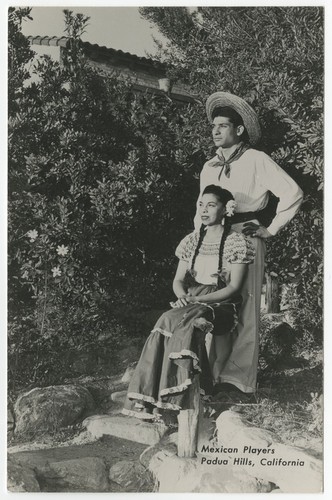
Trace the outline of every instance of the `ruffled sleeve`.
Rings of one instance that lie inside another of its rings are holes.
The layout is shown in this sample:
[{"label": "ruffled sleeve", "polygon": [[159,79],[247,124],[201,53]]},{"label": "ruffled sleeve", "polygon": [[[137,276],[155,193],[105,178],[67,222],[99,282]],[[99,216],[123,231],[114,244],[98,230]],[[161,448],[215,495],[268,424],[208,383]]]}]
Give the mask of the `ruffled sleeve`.
[{"label": "ruffled sleeve", "polygon": [[228,236],[225,243],[224,252],[224,257],[227,261],[231,263],[248,264],[254,261],[255,255],[255,249],[252,242],[241,233],[234,232]]},{"label": "ruffled sleeve", "polygon": [[188,235],[180,242],[175,251],[175,255],[181,260],[188,262],[189,262],[191,256],[194,252],[197,245],[198,239],[199,237],[197,232],[193,232]]}]

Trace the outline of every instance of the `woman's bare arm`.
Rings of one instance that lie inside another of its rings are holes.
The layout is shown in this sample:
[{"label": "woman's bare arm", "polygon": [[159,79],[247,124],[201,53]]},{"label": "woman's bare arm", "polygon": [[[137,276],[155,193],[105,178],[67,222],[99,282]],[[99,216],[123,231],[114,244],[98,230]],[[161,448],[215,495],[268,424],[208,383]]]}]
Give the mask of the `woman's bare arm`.
[{"label": "woman's bare arm", "polygon": [[175,294],[178,298],[181,298],[187,295],[187,291],[184,287],[184,279],[186,272],[188,269],[188,262],[181,260],[179,260],[179,261],[176,273],[173,282],[173,290]]},{"label": "woman's bare arm", "polygon": [[176,307],[181,307],[190,303],[217,303],[230,298],[240,292],[243,282],[245,276],[247,271],[247,264],[231,264],[231,275],[229,284],[225,288],[209,293],[205,295],[193,296],[195,297],[187,296],[180,301],[175,302]]}]

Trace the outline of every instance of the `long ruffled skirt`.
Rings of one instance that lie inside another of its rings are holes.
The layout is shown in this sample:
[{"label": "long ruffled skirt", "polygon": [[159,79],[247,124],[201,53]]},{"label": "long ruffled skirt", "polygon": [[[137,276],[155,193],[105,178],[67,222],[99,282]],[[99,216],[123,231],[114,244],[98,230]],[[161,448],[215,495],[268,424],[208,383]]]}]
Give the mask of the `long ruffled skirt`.
[{"label": "long ruffled skirt", "polygon": [[[205,346],[205,335],[215,329],[218,334],[227,333],[236,327],[238,300],[210,305],[196,303],[180,308],[172,309],[162,314],[145,343],[139,360],[129,385],[127,396],[123,411],[124,414],[144,419],[155,419],[159,413],[158,409],[175,410],[179,411],[188,407],[188,388],[192,384],[195,374],[199,374],[201,392],[204,397],[211,394],[213,386],[212,376]],[[215,285],[208,286],[202,285],[190,290],[192,295],[203,295],[216,289]]]}]

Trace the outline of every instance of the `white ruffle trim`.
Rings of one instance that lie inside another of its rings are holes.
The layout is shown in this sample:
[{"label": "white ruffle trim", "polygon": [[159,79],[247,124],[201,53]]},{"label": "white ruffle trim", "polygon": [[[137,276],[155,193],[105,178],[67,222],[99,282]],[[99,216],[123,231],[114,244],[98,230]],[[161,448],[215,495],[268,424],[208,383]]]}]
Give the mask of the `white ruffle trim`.
[{"label": "white ruffle trim", "polygon": [[[158,401],[152,397],[137,393],[128,393],[128,399],[137,399],[141,401],[145,401],[151,403],[157,408],[174,410],[181,411],[182,407],[173,403]],[[159,392],[161,397],[166,395],[175,394],[181,392],[185,390],[194,382],[190,379],[186,379],[181,385],[165,389]],[[124,408],[121,413],[131,416],[135,416],[142,419],[150,419],[154,418],[151,414],[147,414],[143,412],[136,412],[132,410],[128,410]],[[211,397],[206,395],[205,391],[200,387],[200,393],[203,397],[203,399]],[[144,408],[144,405],[138,404],[140,403],[135,403],[135,407]],[[161,415],[153,414],[157,417]]]},{"label": "white ruffle trim", "polygon": [[144,395],[139,393],[130,392],[130,393],[128,392],[127,396],[129,399],[133,399],[141,401],[143,400],[144,401],[153,404],[155,404],[155,399],[151,396]]},{"label": "white ruffle trim", "polygon": [[151,421],[152,420],[156,420],[157,415],[145,413],[143,412],[136,412],[132,410],[128,410],[124,408],[123,408],[121,413],[128,416],[132,416],[143,420],[147,420]]},{"label": "white ruffle trim", "polygon": [[[190,356],[194,361],[194,370],[199,372],[203,372],[199,366],[199,360],[196,354],[192,351],[184,349],[179,352],[174,352],[169,354],[169,359],[180,359],[184,357]],[[174,394],[182,392],[188,388],[192,384],[193,380],[188,378],[181,384],[177,386],[174,386],[170,388],[166,388],[160,391],[160,396],[166,396],[164,395]],[[200,394],[205,396],[205,391],[200,388]]]},{"label": "white ruffle trim", "polygon": [[192,384],[192,380],[190,379],[186,379],[183,383],[177,386],[172,386],[174,387],[164,389],[160,391],[160,396],[163,396],[176,393],[182,392],[186,389]]},{"label": "white ruffle trim", "polygon": [[185,349],[183,349],[179,352],[174,352],[169,354],[169,359],[180,359],[184,357],[190,357],[194,360],[194,364],[193,368],[198,371],[200,372],[202,371],[200,367],[199,366],[199,359],[197,355],[192,351]]},{"label": "white ruffle trim", "polygon": [[[155,400],[153,397],[138,393],[128,393],[127,397],[129,398],[127,399],[132,399],[140,401],[144,401],[150,403],[156,407],[158,408],[176,410],[182,410],[182,408],[178,405],[172,403],[159,401],[160,400]],[[136,403],[134,405],[140,407],[140,405]],[[171,391],[174,392],[181,392],[179,391]]]},{"label": "white ruffle trim", "polygon": [[170,332],[166,330],[164,330],[158,327],[158,328],[153,329],[151,332],[152,333],[160,333],[165,336],[168,337],[172,337],[173,334]]},{"label": "white ruffle trim", "polygon": [[142,404],[138,402],[135,403],[135,408],[137,408],[142,409],[146,407]]},{"label": "white ruffle trim", "polygon": [[169,354],[169,358],[172,359],[176,359],[181,358],[185,356],[189,356],[193,358],[198,364],[199,360],[198,356],[194,352],[187,349],[183,349],[179,352],[173,352]]},{"label": "white ruffle trim", "polygon": [[[178,386],[175,386],[171,388],[167,388],[160,391],[160,396],[164,396],[166,395],[173,394],[181,392],[185,390],[191,385],[193,381],[190,379],[186,379],[185,382],[184,382]],[[205,393],[204,389],[200,388],[200,394],[204,397],[206,393]]]}]

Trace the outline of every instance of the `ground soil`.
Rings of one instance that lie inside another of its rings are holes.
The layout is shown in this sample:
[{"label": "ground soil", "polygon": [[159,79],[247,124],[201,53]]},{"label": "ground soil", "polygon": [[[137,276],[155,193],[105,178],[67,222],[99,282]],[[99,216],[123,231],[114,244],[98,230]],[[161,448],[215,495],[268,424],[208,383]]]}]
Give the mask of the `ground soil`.
[{"label": "ground soil", "polygon": [[259,375],[259,383],[257,395],[249,401],[242,395],[241,401],[243,405],[234,406],[254,425],[276,433],[284,444],[303,447],[310,451],[318,458],[322,458],[323,424],[323,407],[322,400],[323,374],[322,351],[317,350],[304,357],[299,356],[290,361],[293,367],[281,366],[277,368],[262,370]]}]

